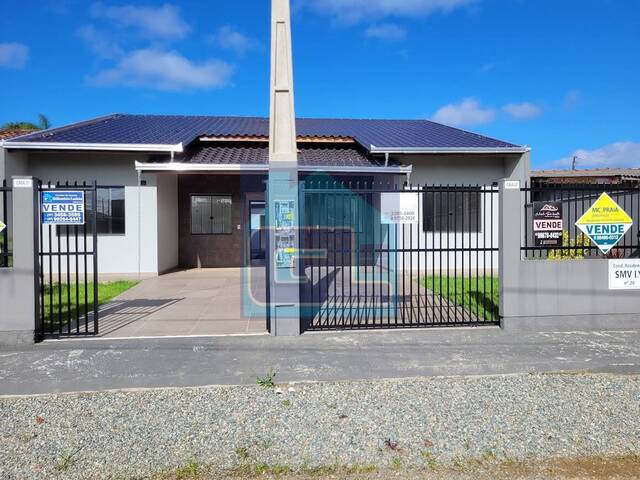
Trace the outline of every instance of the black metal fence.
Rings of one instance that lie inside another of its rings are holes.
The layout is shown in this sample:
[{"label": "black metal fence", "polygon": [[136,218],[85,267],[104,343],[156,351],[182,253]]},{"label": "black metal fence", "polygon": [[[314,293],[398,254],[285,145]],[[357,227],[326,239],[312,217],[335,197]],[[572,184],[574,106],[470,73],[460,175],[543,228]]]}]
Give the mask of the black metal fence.
[{"label": "black metal fence", "polygon": [[85,214],[85,225],[44,225],[41,216],[36,220],[39,242],[36,252],[39,282],[39,304],[40,312],[36,331],[40,339],[47,336],[70,336],[93,335],[98,334],[98,252],[96,211],[97,199],[97,187],[95,183],[91,185],[67,182],[63,184],[39,183],[38,212],[42,212],[41,205],[43,192],[66,190],[80,191],[84,192]]},{"label": "black metal fence", "polygon": [[7,185],[7,181],[3,180],[0,186],[0,268],[7,268],[12,266],[12,248],[9,222],[10,224],[9,215],[10,202],[12,187]]},{"label": "black metal fence", "polygon": [[[640,258],[640,186],[581,184],[577,185],[561,184],[530,185],[526,184],[521,190],[523,196],[524,212],[524,229],[521,249],[526,259],[547,259],[551,260],[609,258]],[[576,224],[579,219],[598,199],[604,193],[610,196],[633,220],[631,227],[615,246],[605,255]],[[534,224],[535,214],[534,205],[544,205],[545,201],[559,209],[558,217],[562,219],[561,239],[549,245],[541,245],[540,241],[536,242],[536,234]]]},{"label": "black metal fence", "polygon": [[[302,330],[355,329],[482,325],[498,323],[498,188],[494,185],[416,186],[358,182],[311,182],[301,187],[301,250],[300,271],[304,281],[300,284]],[[389,214],[395,209],[401,214],[393,219]]]}]

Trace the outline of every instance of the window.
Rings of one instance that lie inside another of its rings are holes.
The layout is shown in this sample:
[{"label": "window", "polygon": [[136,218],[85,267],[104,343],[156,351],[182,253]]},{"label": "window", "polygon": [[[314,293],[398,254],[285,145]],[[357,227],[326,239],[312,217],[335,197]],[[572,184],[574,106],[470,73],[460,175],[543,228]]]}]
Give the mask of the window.
[{"label": "window", "polygon": [[232,200],[231,196],[213,195],[191,195],[191,234],[232,234]]},{"label": "window", "polygon": [[468,189],[458,188],[454,191],[444,191],[425,192],[423,196],[424,207],[423,212],[423,228],[425,232],[443,232],[447,233],[464,232],[481,232],[481,192],[476,189]]},{"label": "window", "polygon": [[[96,209],[97,227],[97,233],[100,235],[125,235],[125,187],[97,187],[96,193],[97,203]],[[93,206],[93,191],[85,191],[85,213],[87,233],[89,235],[93,230],[94,207]],[[67,232],[58,227],[59,236]],[[82,233],[83,226],[80,226],[77,232]],[[68,232],[74,232],[70,228]],[[74,187],[68,187],[70,190]]]}]

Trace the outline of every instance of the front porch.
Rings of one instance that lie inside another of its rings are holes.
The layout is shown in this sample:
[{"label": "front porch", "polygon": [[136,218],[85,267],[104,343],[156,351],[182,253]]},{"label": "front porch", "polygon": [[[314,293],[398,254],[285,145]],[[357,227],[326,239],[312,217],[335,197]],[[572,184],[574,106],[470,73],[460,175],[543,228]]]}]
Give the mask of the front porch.
[{"label": "front porch", "polygon": [[140,337],[230,335],[267,334],[265,299],[265,282],[264,267],[246,268],[191,269],[181,270],[145,280],[100,308],[99,337],[107,338]]}]

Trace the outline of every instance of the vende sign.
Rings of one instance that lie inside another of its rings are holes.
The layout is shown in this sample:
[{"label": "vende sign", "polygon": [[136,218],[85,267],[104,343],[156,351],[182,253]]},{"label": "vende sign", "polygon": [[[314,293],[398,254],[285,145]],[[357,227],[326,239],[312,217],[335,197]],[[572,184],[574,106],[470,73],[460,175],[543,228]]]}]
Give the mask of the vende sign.
[{"label": "vende sign", "polygon": [[401,191],[397,192],[385,192],[381,193],[381,224],[419,224],[418,214],[419,210],[419,194],[408,191]]},{"label": "vende sign", "polygon": [[534,220],[534,231],[547,231],[562,230],[563,226],[563,220]]},{"label": "vende sign", "polygon": [[41,210],[42,224],[47,225],[84,225],[85,221],[84,196],[84,191],[46,191],[41,193]]}]

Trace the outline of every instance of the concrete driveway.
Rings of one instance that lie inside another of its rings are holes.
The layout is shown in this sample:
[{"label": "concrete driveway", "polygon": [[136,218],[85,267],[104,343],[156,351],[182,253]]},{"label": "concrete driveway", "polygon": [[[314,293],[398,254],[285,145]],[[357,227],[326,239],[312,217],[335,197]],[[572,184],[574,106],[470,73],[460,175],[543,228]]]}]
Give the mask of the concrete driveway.
[{"label": "concrete driveway", "polygon": [[101,307],[99,325],[100,337],[113,338],[245,334],[266,334],[266,310],[262,305],[265,299],[265,279],[264,268],[250,268],[194,269],[179,271],[144,280],[138,285]]}]

